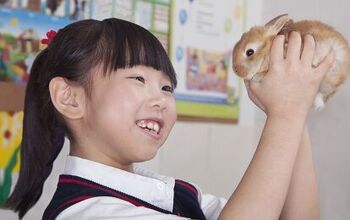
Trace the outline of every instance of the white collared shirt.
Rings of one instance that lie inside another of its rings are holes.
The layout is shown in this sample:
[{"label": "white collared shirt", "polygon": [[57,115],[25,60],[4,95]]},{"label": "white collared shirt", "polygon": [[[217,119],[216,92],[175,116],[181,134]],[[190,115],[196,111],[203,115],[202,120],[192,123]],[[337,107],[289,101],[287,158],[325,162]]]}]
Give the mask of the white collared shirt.
[{"label": "white collared shirt", "polygon": [[[63,174],[78,176],[127,194],[140,199],[148,203],[158,207],[172,212],[173,208],[174,192],[175,179],[171,177],[163,176],[138,167],[134,167],[134,173],[129,172],[92,161],[84,159],[78,157],[68,156],[66,162],[66,166]],[[174,215],[165,214],[145,207],[138,207],[121,199],[113,197],[100,196],[87,199],[77,203],[69,207],[59,214],[56,219],[60,220],[75,219],[114,219],[137,220],[174,220],[187,219]],[[226,203],[225,199],[215,197],[209,194],[202,194],[198,187],[196,187],[199,193],[199,201],[204,214],[208,220],[212,220],[217,219],[222,209]]]}]

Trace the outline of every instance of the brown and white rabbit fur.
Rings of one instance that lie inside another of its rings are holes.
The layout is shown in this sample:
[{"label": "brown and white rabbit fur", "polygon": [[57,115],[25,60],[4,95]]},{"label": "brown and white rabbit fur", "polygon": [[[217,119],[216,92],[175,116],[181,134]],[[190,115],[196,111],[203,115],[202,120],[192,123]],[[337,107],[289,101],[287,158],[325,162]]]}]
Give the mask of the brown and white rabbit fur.
[{"label": "brown and white rabbit fur", "polygon": [[314,57],[312,63],[314,67],[318,66],[328,53],[333,49],[335,56],[334,64],[326,75],[321,84],[313,105],[315,109],[322,109],[325,103],[328,99],[346,79],[350,72],[350,49],[346,40],[342,35],[329,25],[322,23],[318,21],[304,20],[295,23],[285,14],[273,19],[263,26],[256,26],[251,28],[248,32],[244,33],[239,41],[235,44],[232,57],[233,61],[233,69],[236,74],[243,79],[260,81],[268,70],[269,56],[272,42],[276,35],[281,34],[286,35],[286,42],[287,44],[288,34],[292,31],[296,31],[300,33],[303,38],[306,34],[310,34],[314,37],[316,45]]}]

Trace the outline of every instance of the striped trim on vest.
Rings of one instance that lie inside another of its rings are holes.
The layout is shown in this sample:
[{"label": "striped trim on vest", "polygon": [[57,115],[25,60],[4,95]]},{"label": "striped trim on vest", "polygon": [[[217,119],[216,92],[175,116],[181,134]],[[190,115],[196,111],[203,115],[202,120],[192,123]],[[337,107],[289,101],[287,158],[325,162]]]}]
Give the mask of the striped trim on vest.
[{"label": "striped trim on vest", "polygon": [[64,210],[77,203],[93,197],[102,196],[108,196],[117,198],[128,202],[138,207],[143,207],[153,209],[153,210],[167,214],[173,214],[185,217],[204,220],[205,218],[198,201],[198,192],[194,186],[184,181],[178,180],[175,181],[174,194],[174,208],[173,213],[158,207],[132,196],[80,177],[69,175],[60,175],[57,189],[50,203],[46,209],[43,216],[43,220],[53,220]]}]

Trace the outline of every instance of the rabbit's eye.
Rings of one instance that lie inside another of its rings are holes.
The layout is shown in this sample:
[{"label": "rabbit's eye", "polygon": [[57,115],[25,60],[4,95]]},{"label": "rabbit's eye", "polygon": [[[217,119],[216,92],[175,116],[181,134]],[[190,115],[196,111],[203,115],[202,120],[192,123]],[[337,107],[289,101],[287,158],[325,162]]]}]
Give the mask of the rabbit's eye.
[{"label": "rabbit's eye", "polygon": [[246,52],[246,54],[248,57],[254,54],[254,50],[252,49],[248,49]]}]

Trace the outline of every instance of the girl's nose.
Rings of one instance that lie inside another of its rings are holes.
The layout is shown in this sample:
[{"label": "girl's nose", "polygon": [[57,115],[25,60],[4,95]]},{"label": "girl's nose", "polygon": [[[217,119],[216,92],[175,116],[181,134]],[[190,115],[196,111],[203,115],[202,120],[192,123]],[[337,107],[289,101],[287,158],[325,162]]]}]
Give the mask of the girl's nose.
[{"label": "girl's nose", "polygon": [[151,108],[153,108],[161,110],[166,110],[167,106],[167,101],[165,97],[161,95],[156,95],[158,96],[155,96],[151,98],[150,97],[149,103]]},{"label": "girl's nose", "polygon": [[159,91],[156,93],[152,93],[151,97],[149,99],[149,106],[152,108],[160,109],[161,110],[165,110],[167,107],[167,100],[165,96]]}]

